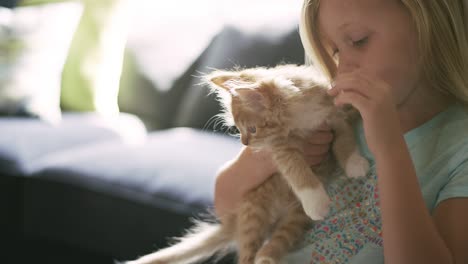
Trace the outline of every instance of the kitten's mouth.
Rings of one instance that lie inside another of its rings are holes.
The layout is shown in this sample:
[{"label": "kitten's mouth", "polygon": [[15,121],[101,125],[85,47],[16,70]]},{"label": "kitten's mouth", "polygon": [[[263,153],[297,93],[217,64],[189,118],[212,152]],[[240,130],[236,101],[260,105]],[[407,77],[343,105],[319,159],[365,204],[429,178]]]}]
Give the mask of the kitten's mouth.
[{"label": "kitten's mouth", "polygon": [[251,137],[251,133],[249,132],[245,133],[241,133],[241,141],[243,145],[248,146],[250,142]]},{"label": "kitten's mouth", "polygon": [[241,133],[241,142],[246,146],[248,146],[250,142],[251,135],[252,135],[256,134],[257,130],[256,126],[248,126],[246,131],[243,133]]}]

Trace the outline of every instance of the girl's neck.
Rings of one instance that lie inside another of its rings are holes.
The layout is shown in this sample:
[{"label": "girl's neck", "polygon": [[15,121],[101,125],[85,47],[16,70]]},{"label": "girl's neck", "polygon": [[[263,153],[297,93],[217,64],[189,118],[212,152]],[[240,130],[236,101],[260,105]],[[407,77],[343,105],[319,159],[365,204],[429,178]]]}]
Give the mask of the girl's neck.
[{"label": "girl's neck", "polygon": [[456,101],[453,98],[449,96],[433,90],[429,93],[427,89],[416,88],[418,89],[404,105],[402,105],[398,108],[401,126],[402,128],[402,133],[405,133],[411,130],[420,126],[430,120],[436,115],[441,112],[445,110]]}]

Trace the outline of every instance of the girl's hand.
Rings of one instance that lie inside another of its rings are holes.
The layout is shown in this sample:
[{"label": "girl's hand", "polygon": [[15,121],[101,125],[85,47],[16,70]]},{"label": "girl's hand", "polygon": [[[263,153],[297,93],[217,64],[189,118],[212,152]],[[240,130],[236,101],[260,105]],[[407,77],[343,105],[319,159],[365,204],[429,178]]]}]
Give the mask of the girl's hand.
[{"label": "girl's hand", "polygon": [[276,168],[272,161],[271,154],[267,151],[255,151],[248,147],[244,147],[237,156],[232,160],[227,162],[220,170],[216,178],[214,194],[214,207],[217,216],[221,218],[227,213],[234,211],[246,193],[262,183],[276,171]]},{"label": "girl's hand", "polygon": [[[218,174],[215,185],[215,197],[214,202],[215,206],[215,210],[218,216],[222,216],[226,213],[234,210],[247,192],[255,188],[261,184],[278,170],[272,159],[271,152],[268,150],[255,151],[248,147],[244,147],[236,158],[231,161],[227,162]],[[310,135],[310,140],[304,146],[303,150],[310,165],[315,166],[319,165],[327,157],[333,137],[333,135],[330,128],[324,125],[315,132]]]},{"label": "girl's hand", "polygon": [[328,125],[324,124],[316,131],[311,134],[308,141],[306,143],[303,150],[307,160],[311,166],[317,166],[321,164],[327,157],[330,150],[330,147],[334,137],[330,127]]},{"label": "girl's hand", "polygon": [[333,83],[332,88],[328,92],[330,95],[335,97],[335,105],[340,106],[347,104],[354,106],[360,113],[362,117],[365,135],[369,149],[375,156],[390,149],[393,144],[401,140],[402,134],[396,103],[389,84],[361,71],[355,71],[353,72],[340,74]]}]

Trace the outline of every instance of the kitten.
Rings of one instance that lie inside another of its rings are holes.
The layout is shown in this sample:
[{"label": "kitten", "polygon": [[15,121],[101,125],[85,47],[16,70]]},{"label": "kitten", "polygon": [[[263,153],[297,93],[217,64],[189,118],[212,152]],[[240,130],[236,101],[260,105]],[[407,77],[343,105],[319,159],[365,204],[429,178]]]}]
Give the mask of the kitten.
[{"label": "kitten", "polygon": [[[358,113],[354,110],[345,110],[335,107],[332,98],[328,96],[326,83],[312,67],[291,65],[282,65],[272,68],[255,68],[236,71],[216,71],[206,76],[208,82],[218,96],[224,109],[223,117],[227,125],[235,125],[239,130],[242,143],[256,149],[269,148],[279,171],[258,187],[247,194],[239,207],[233,212],[222,217],[221,224],[198,223],[195,228],[178,243],[170,247],[145,256],[128,264],[163,264],[190,263],[203,260],[221,251],[228,251],[236,246],[238,250],[238,264],[276,264],[300,242],[303,235],[315,220],[324,219],[328,212],[330,200],[325,190],[324,185],[337,163],[349,177],[358,177],[365,176],[369,166],[368,161],[359,154],[350,122]],[[335,137],[332,147],[333,158],[323,163],[320,169],[312,170],[305,159],[302,147],[312,131],[317,130],[325,122],[333,129]]]}]

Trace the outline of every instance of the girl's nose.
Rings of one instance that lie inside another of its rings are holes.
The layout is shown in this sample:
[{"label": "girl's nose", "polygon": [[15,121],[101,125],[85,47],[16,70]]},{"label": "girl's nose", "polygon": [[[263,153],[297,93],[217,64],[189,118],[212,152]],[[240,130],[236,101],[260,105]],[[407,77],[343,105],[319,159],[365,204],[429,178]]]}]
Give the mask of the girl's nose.
[{"label": "girl's nose", "polygon": [[351,72],[359,68],[359,65],[353,57],[346,54],[340,54],[337,70],[337,74],[339,74]]}]

